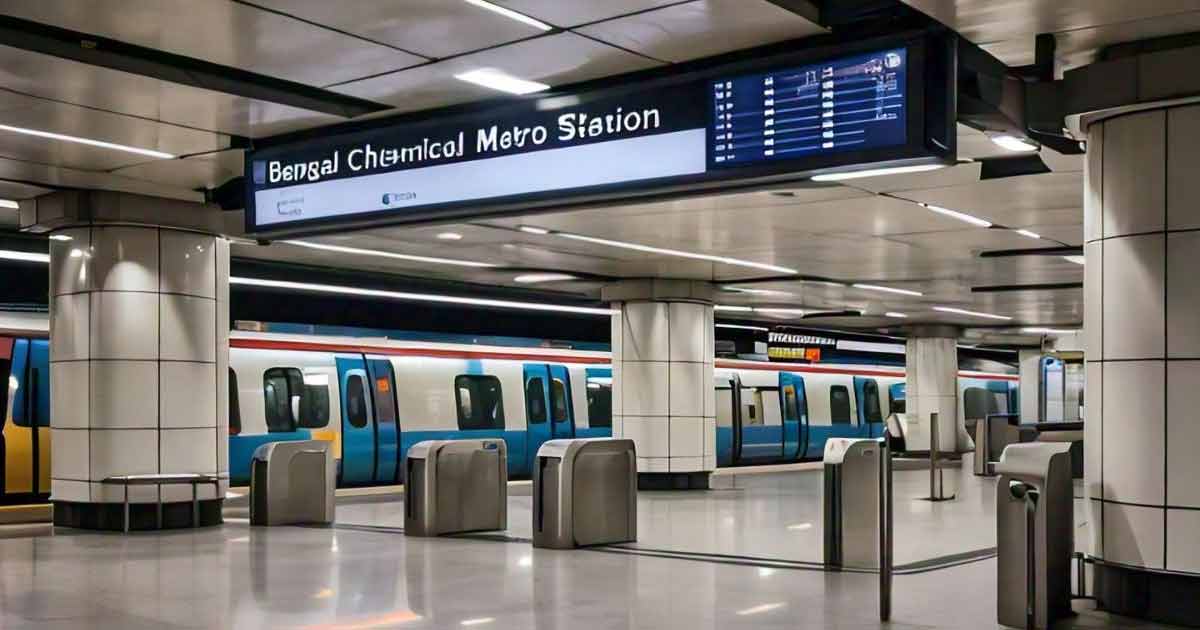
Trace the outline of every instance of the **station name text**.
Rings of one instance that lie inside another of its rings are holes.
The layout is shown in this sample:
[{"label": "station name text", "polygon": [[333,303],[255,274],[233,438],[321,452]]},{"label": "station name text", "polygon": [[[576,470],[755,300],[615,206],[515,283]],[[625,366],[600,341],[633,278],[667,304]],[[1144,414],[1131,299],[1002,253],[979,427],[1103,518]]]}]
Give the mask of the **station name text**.
[{"label": "station name text", "polygon": [[613,111],[600,115],[581,112],[562,113],[556,118],[553,135],[548,125],[507,126],[495,125],[475,129],[472,134],[461,130],[436,138],[424,137],[418,142],[410,142],[400,146],[385,146],[369,143],[331,150],[325,157],[300,161],[268,160],[254,183],[267,185],[315,182],[345,174],[415,167],[448,160],[470,157],[479,158],[512,151],[535,150],[548,144],[556,146],[578,142],[593,142],[624,135],[660,129],[662,123],[660,110],[652,108],[627,111],[619,107]]}]

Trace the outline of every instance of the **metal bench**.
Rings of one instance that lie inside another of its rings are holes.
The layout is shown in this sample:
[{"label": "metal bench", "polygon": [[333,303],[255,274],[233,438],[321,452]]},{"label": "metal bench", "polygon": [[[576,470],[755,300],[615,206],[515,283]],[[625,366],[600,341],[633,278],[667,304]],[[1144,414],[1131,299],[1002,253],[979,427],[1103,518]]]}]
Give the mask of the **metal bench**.
[{"label": "metal bench", "polygon": [[[129,486],[153,486],[192,484],[192,527],[198,527],[200,522],[199,513],[199,502],[197,488],[198,484],[212,484],[217,495],[220,491],[220,478],[216,476],[196,473],[177,473],[173,474],[140,474],[113,476],[103,479],[100,483],[108,485],[120,485],[124,487],[124,524],[123,531],[127,534],[130,530],[130,515]],[[162,496],[160,490],[157,501],[156,524],[158,529],[162,529]]]}]

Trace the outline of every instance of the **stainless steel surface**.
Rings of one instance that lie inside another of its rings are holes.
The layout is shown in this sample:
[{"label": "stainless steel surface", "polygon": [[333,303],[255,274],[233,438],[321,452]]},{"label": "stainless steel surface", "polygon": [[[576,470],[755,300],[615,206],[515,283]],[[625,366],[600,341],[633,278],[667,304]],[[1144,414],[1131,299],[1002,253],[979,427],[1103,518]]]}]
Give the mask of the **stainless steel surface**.
[{"label": "stainless steel surface", "polygon": [[637,472],[633,440],[610,438],[568,440],[551,440],[540,446],[534,465],[532,519],[532,540],[535,547],[566,549],[584,546],[637,541]]},{"label": "stainless steel surface", "polygon": [[995,476],[995,464],[1000,458],[1007,445],[1019,442],[1019,428],[1009,423],[1009,418],[1018,418],[1020,414],[991,414],[976,423],[976,431],[973,469],[976,475],[983,476]]},{"label": "stainless steel surface", "polygon": [[[121,485],[123,490],[123,532],[129,534],[131,525],[130,513],[129,486],[153,486],[191,484],[192,528],[199,527],[200,521],[197,484],[213,484],[215,494],[220,492],[220,480],[217,476],[195,473],[176,473],[174,474],[149,474],[121,475],[104,478],[100,483],[106,485]],[[161,490],[156,495],[156,529],[162,529],[163,502]]]},{"label": "stainless steel surface", "polygon": [[251,525],[272,526],[298,524],[328,524],[334,521],[336,509],[334,495],[337,470],[331,442],[317,440],[266,443],[256,449],[251,462],[250,505],[250,521]]},{"label": "stainless steel surface", "polygon": [[593,0],[495,0],[495,3],[531,16],[559,27],[572,27],[587,23],[610,19],[623,15],[647,10],[680,2],[680,0],[606,0],[600,3]]},{"label": "stainless steel surface", "polygon": [[945,466],[942,460],[943,455],[940,442],[939,427],[939,413],[930,413],[930,439],[929,462],[929,501],[948,501],[956,499],[954,492],[947,495]]},{"label": "stainless steel surface", "polygon": [[880,505],[879,510],[880,520],[879,551],[880,565],[879,569],[880,581],[879,591],[880,605],[880,620],[886,622],[891,618],[894,559],[894,507],[893,484],[893,467],[892,454],[886,432],[880,444],[880,479],[879,484],[882,490],[879,495]]},{"label": "stainless steel surface", "polygon": [[404,532],[410,536],[434,536],[484,530],[504,530],[507,526],[507,457],[506,442],[498,439],[426,441],[414,445],[407,454],[406,460]]},{"label": "stainless steel surface", "polygon": [[887,536],[880,528],[886,519],[884,508],[886,497],[881,439],[830,438],[826,443],[824,460],[825,494],[823,501],[823,520],[825,533],[825,562],[827,566],[863,569],[880,569],[883,550],[880,541]]}]

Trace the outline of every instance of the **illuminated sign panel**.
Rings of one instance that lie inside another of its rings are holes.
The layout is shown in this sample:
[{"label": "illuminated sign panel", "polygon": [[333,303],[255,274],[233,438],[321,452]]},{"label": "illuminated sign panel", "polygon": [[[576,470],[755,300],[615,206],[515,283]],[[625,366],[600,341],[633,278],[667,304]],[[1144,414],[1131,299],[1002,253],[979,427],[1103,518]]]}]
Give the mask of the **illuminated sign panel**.
[{"label": "illuminated sign panel", "polygon": [[926,41],[918,39],[801,64],[813,54],[774,58],[576,94],[556,95],[443,115],[412,115],[349,132],[303,140],[268,140],[246,155],[248,233],[296,233],[329,225],[346,226],[478,217],[497,212],[635,196],[719,189],[751,182],[796,179],[817,170],[860,164],[942,160],[953,157],[953,125],[947,125],[949,151],[928,149],[920,58],[926,58]]}]

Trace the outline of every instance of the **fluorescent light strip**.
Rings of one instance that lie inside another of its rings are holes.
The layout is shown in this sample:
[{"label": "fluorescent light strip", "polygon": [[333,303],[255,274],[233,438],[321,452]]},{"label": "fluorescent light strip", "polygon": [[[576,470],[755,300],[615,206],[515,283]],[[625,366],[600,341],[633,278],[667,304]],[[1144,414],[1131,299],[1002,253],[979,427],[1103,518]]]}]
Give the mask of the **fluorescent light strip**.
[{"label": "fluorescent light strip", "polygon": [[402,260],[478,268],[486,268],[497,267],[498,265],[490,263],[414,255],[359,248],[297,240],[286,240],[277,242],[319,250],[358,255],[370,256]]},{"label": "fluorescent light strip", "polygon": [[534,27],[544,31],[548,31],[553,30],[553,26],[524,14],[502,6],[494,4],[485,0],[463,0],[467,3],[496,13],[508,18]]},{"label": "fluorescent light strip", "polygon": [[991,141],[995,144],[1010,151],[1017,152],[1023,152],[1036,151],[1038,146],[1018,137],[1007,135],[990,136]]},{"label": "fluorescent light strip", "polygon": [[533,226],[522,225],[517,228],[521,231],[527,233],[539,235],[545,235],[550,233],[550,230]]},{"label": "fluorescent light strip", "polygon": [[881,168],[844,172],[819,174],[811,177],[811,181],[824,182],[835,182],[869,177],[923,172],[944,168],[946,164],[927,164],[921,165]]},{"label": "fluorescent light strip", "polygon": [[240,285],[334,294],[385,298],[408,301],[428,302],[488,307],[607,316],[620,313],[612,309],[509,301],[505,300],[438,295],[357,288],[353,287],[238,277],[231,277],[228,282],[232,285]]},{"label": "fluorescent light strip", "polygon": [[742,312],[749,312],[754,311],[752,307],[745,306],[723,305],[714,305],[714,311]]},{"label": "fluorescent light strip", "polygon": [[764,332],[768,332],[769,328],[764,327],[744,325],[728,324],[721,324],[719,323],[714,325],[717,328],[733,329],[757,331]]},{"label": "fluorescent light strip", "polygon": [[1076,264],[1083,265],[1085,264],[1085,256],[1072,255],[1074,256],[1064,256],[1063,259]]},{"label": "fluorescent light strip", "polygon": [[766,612],[784,607],[788,604],[781,602],[776,603],[768,603],[737,611],[735,614],[741,616],[752,615]]},{"label": "fluorescent light strip", "polygon": [[988,228],[993,225],[991,222],[971,215],[946,208],[934,205],[923,203],[918,204],[933,212],[940,214],[984,228]]},{"label": "fluorescent light strip", "polygon": [[122,151],[155,158],[168,159],[174,159],[175,155],[163,152],[85,138],[38,130],[0,124],[0,131],[7,131],[27,135],[69,142]]},{"label": "fluorescent light strip", "polygon": [[868,284],[857,283],[852,285],[854,288],[892,293],[904,295],[917,296],[923,296],[922,292],[904,289]]},{"label": "fluorescent light strip", "polygon": [[[747,267],[788,274],[799,274],[798,270],[786,267],[731,258],[649,246],[639,244],[580,235],[564,232],[554,232],[555,235],[570,239],[637,251],[701,260],[735,266]],[[522,227],[522,231],[529,231]]]},{"label": "fluorescent light strip", "polygon": [[456,79],[491,89],[518,95],[525,95],[550,89],[549,85],[516,77],[495,69],[481,68],[464,73],[453,75]]},{"label": "fluorescent light strip", "polygon": [[753,307],[753,312],[760,313],[778,315],[786,315],[803,316],[805,312],[801,309],[785,308],[756,307]]},{"label": "fluorescent light strip", "polygon": [[1018,234],[1031,238],[1036,239],[1041,239],[1040,235],[1036,233],[1029,230],[1023,229],[1018,229],[1014,231]]},{"label": "fluorescent light strip", "polygon": [[895,318],[908,318],[908,315],[898,312],[886,312],[884,317]]},{"label": "fluorescent light strip", "polygon": [[515,283],[528,284],[559,281],[576,280],[578,276],[562,273],[536,273],[532,274],[517,275],[514,279]]},{"label": "fluorescent light strip", "polygon": [[13,209],[19,209],[19,204],[17,201],[5,199],[0,199],[0,208]]},{"label": "fluorescent light strip", "polygon": [[790,297],[795,294],[777,290],[757,289],[728,286],[723,286],[722,289],[726,291],[756,295]]},{"label": "fluorescent light strip", "polygon": [[1060,329],[1041,327],[1028,327],[1022,329],[1022,333],[1039,334],[1074,334],[1079,332],[1077,329]]},{"label": "fluorescent light strip", "polygon": [[937,306],[933,306],[933,310],[941,312],[965,315],[1000,320],[1009,320],[1013,319],[1012,317],[987,313],[979,312],[956,308]]},{"label": "fluorescent light strip", "polygon": [[453,241],[457,241],[463,238],[462,234],[454,232],[444,232],[436,235],[436,238],[440,240]]},{"label": "fluorescent light strip", "polygon": [[0,259],[17,261],[34,262],[49,263],[50,258],[48,253],[27,252],[10,250],[0,250]]}]

